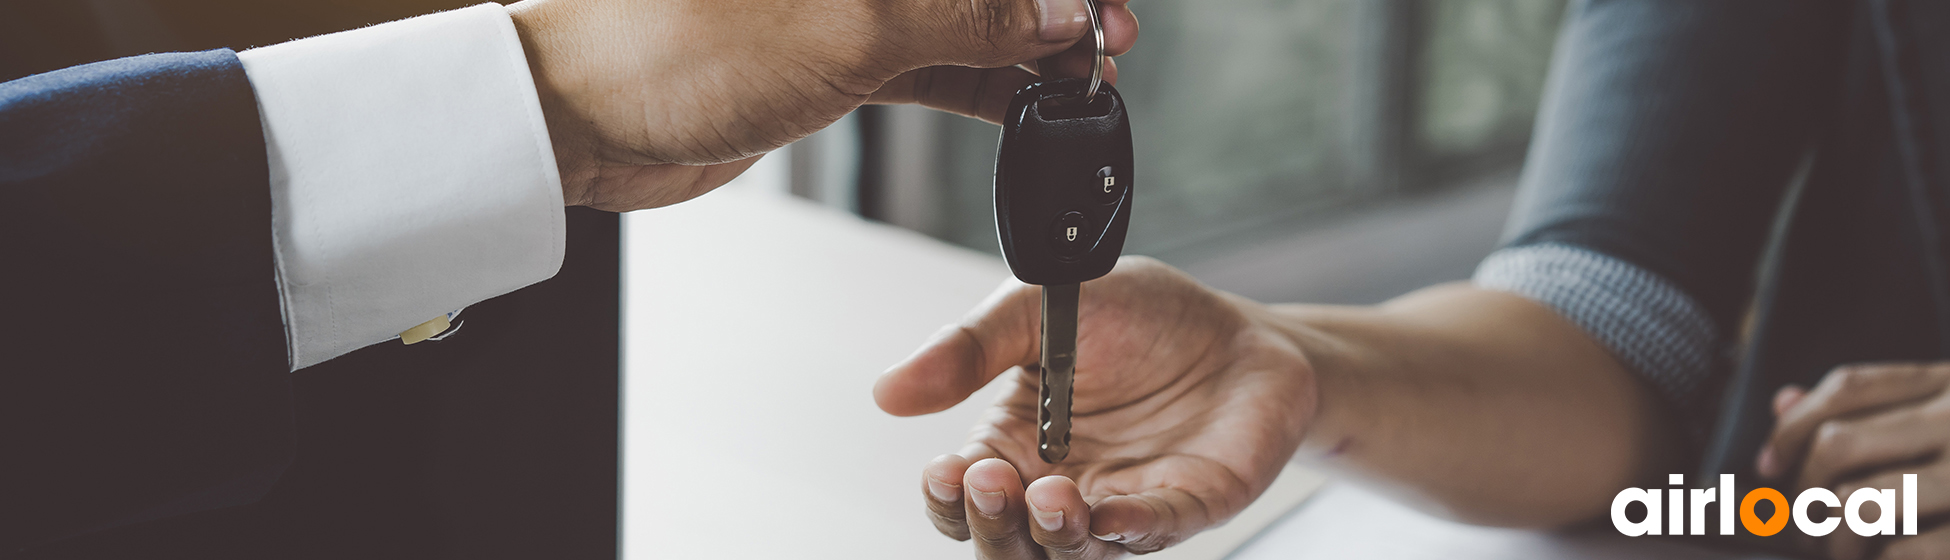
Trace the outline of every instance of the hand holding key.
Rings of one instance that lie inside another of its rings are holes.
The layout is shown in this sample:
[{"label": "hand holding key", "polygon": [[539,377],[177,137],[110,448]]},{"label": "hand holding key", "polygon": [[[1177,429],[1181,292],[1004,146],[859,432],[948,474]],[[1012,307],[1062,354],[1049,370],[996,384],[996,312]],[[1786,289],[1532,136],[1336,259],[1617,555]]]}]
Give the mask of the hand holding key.
[{"label": "hand holding key", "polygon": [[1096,559],[1159,550],[1231,518],[1264,491],[1298,447],[1315,411],[1314,375],[1306,359],[1259,304],[1208,289],[1182,273],[1148,258],[1126,257],[1109,276],[1088,282],[1080,300],[1072,439],[1067,459],[1052,465],[1040,460],[1037,445],[1041,288],[1010,282],[959,324],[952,326],[881,378],[874,394],[883,411],[905,416],[937,412],[955,405],[999,375],[1011,375],[1014,384],[972,432],[970,442],[956,454],[940,457],[925,467],[921,487],[932,520],[945,535],[964,540],[972,537],[982,558]]},{"label": "hand holding key", "polygon": [[[1014,92],[1038,78],[1015,64],[1026,64],[1053,75],[1078,76],[1088,71],[1093,47],[1077,40],[1091,35],[1084,0],[913,0],[898,2],[859,0],[525,0],[510,9],[529,60],[569,204],[621,211],[670,205],[708,192],[744,171],[763,154],[819,130],[865,103],[909,103],[998,121]],[[1103,0],[1106,51],[1114,55],[1132,47],[1138,24],[1122,0]]]}]

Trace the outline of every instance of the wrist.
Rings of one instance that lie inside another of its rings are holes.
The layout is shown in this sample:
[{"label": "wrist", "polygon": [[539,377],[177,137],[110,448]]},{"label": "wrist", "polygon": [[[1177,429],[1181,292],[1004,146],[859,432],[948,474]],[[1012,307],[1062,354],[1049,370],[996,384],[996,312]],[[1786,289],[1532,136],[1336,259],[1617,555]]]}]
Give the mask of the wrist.
[{"label": "wrist", "polygon": [[585,206],[590,204],[590,187],[597,174],[598,160],[592,119],[578,110],[572,101],[588,83],[576,69],[577,48],[559,33],[563,17],[550,8],[562,4],[529,0],[508,6],[509,13],[520,40],[547,127],[552,151],[556,161],[565,206]]},{"label": "wrist", "polygon": [[1362,312],[1358,309],[1289,304],[1265,307],[1268,320],[1306,359],[1299,367],[1311,380],[1312,414],[1302,437],[1298,455],[1317,460],[1335,458],[1348,451],[1355,443],[1359,433],[1376,420],[1372,415],[1357,413],[1367,407],[1363,404],[1364,388],[1360,372],[1369,367],[1367,353],[1354,339],[1340,334],[1349,322],[1349,314]]}]

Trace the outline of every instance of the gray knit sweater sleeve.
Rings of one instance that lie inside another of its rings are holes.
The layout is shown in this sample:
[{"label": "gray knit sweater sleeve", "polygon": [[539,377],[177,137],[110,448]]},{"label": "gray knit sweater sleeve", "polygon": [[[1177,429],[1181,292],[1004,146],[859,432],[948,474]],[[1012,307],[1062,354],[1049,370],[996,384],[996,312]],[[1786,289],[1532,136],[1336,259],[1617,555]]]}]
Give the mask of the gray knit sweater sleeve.
[{"label": "gray knit sweater sleeve", "polygon": [[1683,407],[1692,406],[1712,369],[1716,332],[1709,318],[1695,300],[1666,280],[1633,264],[1576,246],[1553,243],[1503,248],[1482,261],[1472,278],[1478,287],[1517,294],[1541,303],[1583,328],[1637,375],[1643,378],[1671,403]]}]

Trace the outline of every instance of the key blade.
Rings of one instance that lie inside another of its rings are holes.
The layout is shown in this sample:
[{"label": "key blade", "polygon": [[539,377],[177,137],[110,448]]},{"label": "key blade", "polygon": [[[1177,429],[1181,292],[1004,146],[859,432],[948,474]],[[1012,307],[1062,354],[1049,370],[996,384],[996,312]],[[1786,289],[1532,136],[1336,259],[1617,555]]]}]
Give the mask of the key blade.
[{"label": "key blade", "polygon": [[1038,455],[1047,463],[1058,463],[1066,457],[1069,451],[1075,356],[1078,322],[1079,284],[1045,285],[1042,291],[1042,340],[1040,405],[1038,411]]}]

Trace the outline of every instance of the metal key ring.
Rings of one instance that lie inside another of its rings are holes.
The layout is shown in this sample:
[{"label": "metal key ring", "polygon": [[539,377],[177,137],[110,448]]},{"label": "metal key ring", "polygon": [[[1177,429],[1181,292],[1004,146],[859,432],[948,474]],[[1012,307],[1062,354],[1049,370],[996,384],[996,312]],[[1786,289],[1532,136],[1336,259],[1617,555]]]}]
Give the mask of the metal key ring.
[{"label": "metal key ring", "polygon": [[1101,87],[1105,70],[1106,51],[1105,36],[1099,13],[1098,0],[1086,0],[1095,43],[1095,57],[1093,58],[1090,82],[1084,98],[1085,103],[1090,103]]}]

